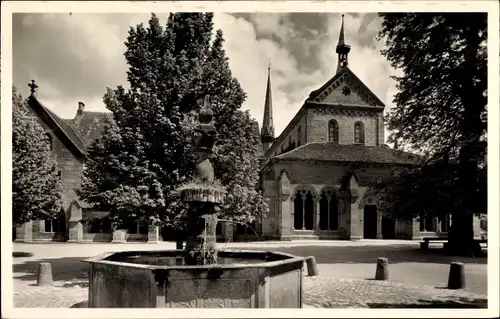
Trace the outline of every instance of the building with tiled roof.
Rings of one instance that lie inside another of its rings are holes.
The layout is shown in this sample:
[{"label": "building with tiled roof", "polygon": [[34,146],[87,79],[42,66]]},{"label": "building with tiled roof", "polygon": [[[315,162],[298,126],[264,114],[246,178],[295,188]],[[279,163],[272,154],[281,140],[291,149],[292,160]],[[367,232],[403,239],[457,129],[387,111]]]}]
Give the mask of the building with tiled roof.
[{"label": "building with tiled roof", "polygon": [[[57,219],[44,221],[32,221],[16,228],[16,240],[21,241],[82,241],[86,238],[91,240],[97,235],[87,232],[87,226],[82,224],[86,210],[90,214],[104,215],[104,212],[93,211],[91,205],[79,199],[74,190],[80,187],[84,164],[88,156],[87,150],[95,140],[100,137],[104,124],[111,113],[101,112],[86,112],[84,103],[79,102],[75,117],[71,119],[62,119],[43,104],[36,96],[37,85],[32,80],[31,87],[31,94],[28,99],[28,106],[46,133],[49,140],[52,152],[57,164],[58,174],[63,185],[62,198],[63,203],[61,213]],[[113,234],[101,234],[104,240],[111,239]]]},{"label": "building with tiled roof", "polygon": [[378,178],[419,164],[421,156],[391,148],[385,144],[383,113],[386,105],[349,69],[348,59],[351,48],[345,40],[343,15],[339,39],[336,49],[338,60],[336,72],[329,81],[310,93],[299,110],[279,136],[275,137],[273,123],[273,107],[281,107],[272,103],[270,71],[265,94],[264,116],[261,137],[264,155],[261,168],[261,188],[268,203],[270,211],[259,226],[260,237],[284,240],[299,239],[324,239],[401,238],[414,239],[447,230],[450,221],[427,220],[422,222],[415,220],[395,220],[391,217],[382,215],[377,209],[377,197],[369,186]]}]

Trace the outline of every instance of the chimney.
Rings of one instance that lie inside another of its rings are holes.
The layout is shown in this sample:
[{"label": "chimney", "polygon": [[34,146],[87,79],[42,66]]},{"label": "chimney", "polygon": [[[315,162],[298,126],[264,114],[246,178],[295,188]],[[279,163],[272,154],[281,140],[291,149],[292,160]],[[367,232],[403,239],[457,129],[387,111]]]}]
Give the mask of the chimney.
[{"label": "chimney", "polygon": [[398,140],[396,139],[394,139],[394,147],[392,148],[397,149],[398,149],[399,144],[398,146]]},{"label": "chimney", "polygon": [[85,104],[82,102],[78,102],[78,106],[77,115],[78,116],[84,115],[83,114],[85,108]]}]

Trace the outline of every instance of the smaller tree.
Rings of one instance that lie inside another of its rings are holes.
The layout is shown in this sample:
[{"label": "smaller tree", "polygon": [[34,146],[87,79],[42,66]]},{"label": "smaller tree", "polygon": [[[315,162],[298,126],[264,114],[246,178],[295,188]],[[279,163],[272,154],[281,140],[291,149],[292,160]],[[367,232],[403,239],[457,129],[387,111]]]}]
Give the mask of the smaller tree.
[{"label": "smaller tree", "polygon": [[41,126],[27,108],[26,101],[17,92],[17,88],[13,87],[12,105],[13,103],[12,116],[12,199],[13,203],[12,212],[13,223],[20,224],[33,220],[54,219],[61,210],[62,205],[61,196],[62,186],[57,173],[56,163],[52,155],[49,144],[49,139]]}]

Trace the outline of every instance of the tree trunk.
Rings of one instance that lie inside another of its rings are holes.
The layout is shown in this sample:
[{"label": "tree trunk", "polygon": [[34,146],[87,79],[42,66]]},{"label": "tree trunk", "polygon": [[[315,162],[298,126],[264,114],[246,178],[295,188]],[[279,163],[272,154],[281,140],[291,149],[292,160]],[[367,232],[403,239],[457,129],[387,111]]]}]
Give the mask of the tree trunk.
[{"label": "tree trunk", "polygon": [[474,256],[474,249],[473,226],[473,214],[468,214],[463,211],[459,212],[455,212],[452,216],[452,223],[450,231],[448,232],[449,244],[449,252],[451,255],[460,256],[470,257]]},{"label": "tree trunk", "polygon": [[189,204],[187,216],[187,241],[185,251],[185,263],[188,265],[204,265],[215,264],[217,261],[216,242],[216,233],[217,217],[214,208],[215,204],[202,202],[194,202]]}]

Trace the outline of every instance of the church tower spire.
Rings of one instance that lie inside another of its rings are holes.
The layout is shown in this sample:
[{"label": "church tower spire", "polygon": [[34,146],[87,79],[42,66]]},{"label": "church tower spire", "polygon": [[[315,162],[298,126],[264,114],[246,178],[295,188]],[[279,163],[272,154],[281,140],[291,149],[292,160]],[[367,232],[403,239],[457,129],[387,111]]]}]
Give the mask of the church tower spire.
[{"label": "church tower spire", "polygon": [[261,131],[261,138],[264,154],[269,149],[271,145],[274,141],[274,128],[273,123],[272,100],[271,85],[270,72],[271,66],[269,61],[268,71],[268,75],[266,92],[264,109],[263,124]]},{"label": "church tower spire", "polygon": [[342,19],[340,33],[339,37],[339,41],[336,47],[336,53],[338,54],[338,58],[337,73],[343,68],[348,66],[348,53],[350,52],[351,46],[346,43],[344,31],[344,14],[342,14]]}]

